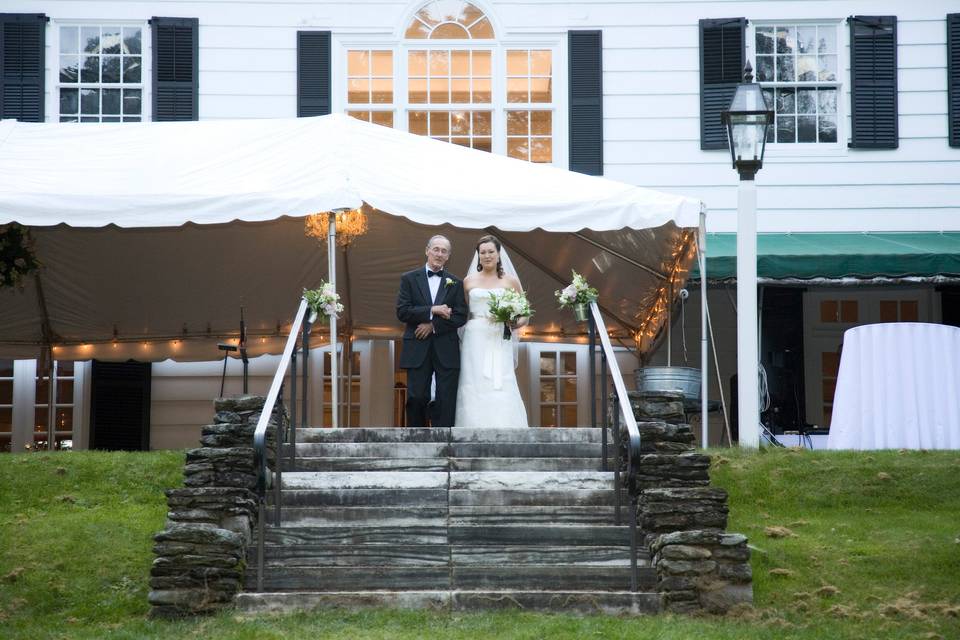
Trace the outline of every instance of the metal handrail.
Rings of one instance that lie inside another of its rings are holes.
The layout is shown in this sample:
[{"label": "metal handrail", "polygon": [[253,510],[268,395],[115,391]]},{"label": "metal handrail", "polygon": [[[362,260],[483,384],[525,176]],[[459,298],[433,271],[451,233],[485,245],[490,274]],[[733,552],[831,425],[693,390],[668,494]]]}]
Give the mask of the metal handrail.
[{"label": "metal handrail", "polygon": [[[257,591],[263,591],[264,544],[266,512],[266,495],[270,482],[267,465],[266,432],[277,401],[281,395],[287,371],[293,359],[297,341],[303,328],[305,356],[307,352],[306,341],[309,335],[308,322],[304,323],[308,307],[306,299],[302,298],[291,327],[281,359],[267,395],[254,435],[254,460],[257,477],[258,520],[257,525],[258,544]],[[276,524],[280,523],[280,500],[283,435],[278,425],[272,485],[276,492],[275,516]],[[296,378],[294,368],[294,376],[291,386],[291,402],[295,403]],[[302,411],[305,421],[307,406],[307,396],[304,392]],[[307,373],[307,362],[305,357],[302,364],[304,377]],[[295,422],[290,428],[296,430]]]},{"label": "metal handrail", "polygon": [[[613,423],[615,437],[612,444],[614,448],[616,459],[614,470],[615,478],[616,524],[620,525],[620,496],[622,488],[620,473],[620,442],[624,440],[626,452],[627,487],[631,500],[631,511],[629,520],[631,549],[631,591],[638,591],[637,560],[637,516],[636,509],[638,502],[636,479],[641,452],[641,438],[635,416],[629,402],[629,398],[600,309],[596,302],[590,302],[592,333],[599,334],[604,362],[604,374],[608,370],[612,377],[617,402],[614,406]],[[620,418],[622,414],[626,433],[620,427]],[[595,355],[591,349],[591,363]],[[606,452],[604,452],[604,464],[606,464]]]}]

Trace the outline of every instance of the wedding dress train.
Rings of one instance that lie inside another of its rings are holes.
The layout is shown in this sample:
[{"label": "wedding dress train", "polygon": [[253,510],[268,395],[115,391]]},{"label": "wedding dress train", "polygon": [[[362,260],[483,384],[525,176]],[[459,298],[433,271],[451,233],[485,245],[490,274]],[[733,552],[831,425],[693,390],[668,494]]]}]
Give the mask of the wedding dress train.
[{"label": "wedding dress train", "polygon": [[455,427],[490,428],[528,427],[527,414],[520,394],[515,372],[512,341],[503,339],[503,324],[491,321],[488,305],[492,293],[503,291],[502,288],[488,289],[474,288],[468,293],[469,318],[464,329],[461,347],[461,365],[456,407]]}]

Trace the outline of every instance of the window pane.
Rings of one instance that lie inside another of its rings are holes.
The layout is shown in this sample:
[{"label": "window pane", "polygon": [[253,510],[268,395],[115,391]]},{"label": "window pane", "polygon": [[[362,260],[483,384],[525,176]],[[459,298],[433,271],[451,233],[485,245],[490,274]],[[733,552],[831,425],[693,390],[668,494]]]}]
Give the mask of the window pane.
[{"label": "window pane", "polygon": [[552,135],[552,111],[530,111],[530,133],[533,135]]},{"label": "window pane", "polygon": [[835,81],[837,77],[837,59],[836,55],[818,56],[819,78],[820,81]]},{"label": "window pane", "polygon": [[418,50],[416,51],[410,51],[408,54],[408,74],[411,76],[427,76],[427,52]]},{"label": "window pane", "polygon": [[369,80],[366,78],[350,78],[348,81],[348,103],[357,103],[364,104],[369,102]]},{"label": "window pane", "polygon": [[776,91],[776,106],[775,110],[778,115],[783,114],[791,114],[796,112],[795,95],[795,89],[782,89],[778,88]]},{"label": "window pane", "polygon": [[508,137],[507,141],[508,151],[508,156],[514,158],[524,160],[529,160],[528,138],[525,137],[521,138]]},{"label": "window pane", "polygon": [[12,408],[0,408],[0,433],[8,433],[12,432]]},{"label": "window pane", "polygon": [[82,52],[91,53],[99,53],[100,29],[97,25],[93,27],[82,27],[80,36],[81,50]]},{"label": "window pane", "polygon": [[540,375],[556,375],[556,354],[552,353],[540,353]]},{"label": "window pane", "polygon": [[767,82],[774,81],[774,56],[769,56],[759,55],[756,57],[757,69],[757,82]]},{"label": "window pane", "polygon": [[470,29],[471,36],[475,39],[490,39],[494,38],[494,32],[491,24],[487,18],[485,18],[475,23]]},{"label": "window pane", "polygon": [[492,97],[491,80],[488,78],[474,78],[472,82],[472,89],[473,93],[472,98],[472,103],[481,103],[488,104],[492,102]]},{"label": "window pane", "polygon": [[837,352],[821,352],[821,372],[824,377],[837,377],[839,368],[840,356]]},{"label": "window pane", "polygon": [[434,76],[438,75],[443,76],[449,75],[449,51],[429,51],[429,60],[430,64],[429,69],[429,75]]},{"label": "window pane", "polygon": [[421,104],[426,102],[426,97],[427,83],[426,79],[415,79],[411,78],[408,83],[408,98],[410,103]]},{"label": "window pane", "polygon": [[541,388],[540,397],[542,403],[554,403],[557,399],[557,388],[556,381],[551,379],[541,379],[540,384]]},{"label": "window pane", "polygon": [[372,113],[371,120],[373,123],[391,128],[393,127],[393,111],[376,111]]},{"label": "window pane", "polygon": [[820,142],[837,142],[837,133],[836,116],[821,116],[818,120],[818,134]]},{"label": "window pane", "polygon": [[756,27],[756,52],[759,54],[770,54],[774,53],[774,44],[773,27]]},{"label": "window pane", "polygon": [[415,18],[405,32],[405,37],[409,39],[424,39],[429,38],[430,28],[422,22],[416,19]]},{"label": "window pane", "polygon": [[99,82],[99,73],[100,69],[98,56],[83,56],[82,61],[83,65],[81,69],[80,76],[81,82],[90,83],[95,83]]},{"label": "window pane", "polygon": [[451,137],[450,142],[456,145],[470,148],[470,137]]},{"label": "window pane", "polygon": [[831,379],[829,380],[822,380],[822,387],[823,401],[825,402],[832,403],[834,398],[836,386],[836,380]]},{"label": "window pane", "polygon": [[141,80],[141,60],[140,56],[128,56],[123,58],[123,82],[128,83],[139,83]]},{"label": "window pane", "polygon": [[532,50],[530,53],[530,73],[534,76],[552,76],[552,52],[549,50]]},{"label": "window pane", "polygon": [[828,300],[826,301],[821,301],[820,306],[820,322],[829,323],[837,322],[838,320],[839,309],[838,302],[834,300]]},{"label": "window pane", "polygon": [[47,428],[47,422],[48,412],[46,407],[37,407],[34,412],[34,431],[46,432]]},{"label": "window pane", "polygon": [[443,112],[434,112],[430,114],[429,122],[430,136],[449,136],[449,117],[447,113]]},{"label": "window pane", "polygon": [[451,102],[457,104],[465,104],[470,102],[470,80],[467,78],[455,78],[451,80]]},{"label": "window pane", "polygon": [[11,359],[0,359],[0,377],[12,377],[14,369],[14,361]]},{"label": "window pane", "polygon": [[797,56],[797,81],[816,81],[818,78],[818,64],[817,57],[813,55]]},{"label": "window pane", "polygon": [[421,135],[427,135],[427,113],[423,111],[410,111],[408,118],[408,128],[409,132]]},{"label": "window pane", "polygon": [[484,111],[482,112],[473,112],[473,129],[474,135],[489,136],[492,132],[491,112]]},{"label": "window pane", "polygon": [[491,51],[472,51],[473,73],[474,76],[491,76]]},{"label": "window pane", "polygon": [[370,72],[370,68],[369,51],[365,50],[352,50],[348,51],[347,62],[347,73],[349,77],[368,76]]},{"label": "window pane", "polygon": [[431,77],[429,87],[429,101],[434,104],[449,104],[449,80],[446,78]]},{"label": "window pane", "polygon": [[561,400],[564,402],[577,402],[577,378],[564,378],[562,381],[562,395]]},{"label": "window pane", "polygon": [[543,138],[532,138],[530,141],[530,161],[536,163],[552,163],[552,139],[545,137]]},{"label": "window pane", "polygon": [[72,418],[73,408],[58,408],[56,411],[55,431],[72,431]]},{"label": "window pane", "polygon": [[74,382],[72,379],[62,380],[57,379],[57,391],[56,404],[73,404],[73,396]]},{"label": "window pane", "polygon": [[792,143],[796,141],[795,130],[796,132],[796,119],[792,116],[776,118],[777,134],[777,143]]},{"label": "window pane", "polygon": [[836,114],[837,108],[837,89],[818,89],[818,112],[821,114],[827,114],[829,115]]},{"label": "window pane", "polygon": [[576,406],[565,405],[561,407],[561,417],[560,426],[565,427],[575,427],[578,425],[577,410]]},{"label": "window pane", "polygon": [[123,113],[126,115],[137,115],[141,114],[142,94],[142,89],[123,89]]},{"label": "window pane", "polygon": [[516,135],[527,136],[529,129],[529,119],[528,112],[524,111],[507,111],[507,131],[508,135]]},{"label": "window pane", "polygon": [[914,300],[905,300],[900,302],[900,322],[915,322],[919,321],[919,316],[918,301]]},{"label": "window pane", "polygon": [[896,322],[899,320],[898,313],[898,303],[894,300],[884,300],[880,302],[880,322]]},{"label": "window pane", "polygon": [[466,50],[451,51],[451,75],[465,77],[471,75],[470,64],[470,52]]},{"label": "window pane", "polygon": [[120,83],[120,56],[105,56],[101,58],[102,66],[102,82],[107,83]]},{"label": "window pane", "polygon": [[511,103],[524,103],[529,102],[529,81],[527,77],[521,78],[507,78],[507,101]]},{"label": "window pane", "polygon": [[99,104],[100,90],[98,89],[80,89],[81,114],[98,114],[100,106]]},{"label": "window pane", "polygon": [[816,53],[817,49],[817,27],[813,25],[809,26],[799,26],[797,29],[797,48],[799,53],[803,54]]},{"label": "window pane", "polygon": [[577,354],[572,352],[566,352],[561,354],[562,366],[563,367],[562,372],[566,375],[576,375],[577,371]]},{"label": "window pane", "polygon": [[79,89],[64,89],[60,89],[60,104],[59,109],[61,114],[75,114],[78,112],[79,102]]},{"label": "window pane", "polygon": [[100,121],[104,123],[116,123],[121,122],[121,118],[119,117],[102,117]]},{"label": "window pane", "polygon": [[798,89],[796,95],[796,109],[799,114],[815,114],[817,111],[816,89]]},{"label": "window pane", "polygon": [[122,120],[124,122],[138,122],[142,121],[140,117],[123,117]]},{"label": "window pane", "polygon": [[392,78],[376,78],[371,81],[371,99],[373,104],[389,104],[393,102],[393,85]]},{"label": "window pane", "polygon": [[816,116],[799,116],[797,120],[797,141],[800,143],[813,143],[817,142],[817,120]]},{"label": "window pane", "polygon": [[796,46],[796,31],[794,27],[780,26],[777,27],[776,42],[776,52],[779,54],[785,54],[794,53]]},{"label": "window pane", "polygon": [[470,118],[468,112],[460,111],[456,111],[450,113],[450,131],[451,135],[459,135],[461,136],[470,134]]},{"label": "window pane", "polygon": [[544,77],[546,78],[531,78],[530,83],[531,92],[530,95],[530,101],[534,103],[549,103],[552,99],[552,78]]},{"label": "window pane", "polygon": [[121,114],[121,89],[103,89],[103,106],[102,110],[103,114]]},{"label": "window pane", "polygon": [[527,76],[529,73],[529,55],[527,50],[511,50],[507,52],[507,76]]},{"label": "window pane", "polygon": [[13,380],[0,380],[0,404],[13,404]]},{"label": "window pane", "polygon": [[557,410],[555,406],[543,406],[540,411],[541,427],[557,427]]},{"label": "window pane", "polygon": [[59,119],[60,122],[78,122],[78,118],[74,116],[61,116]]},{"label": "window pane", "polygon": [[430,36],[431,39],[470,39],[470,34],[467,29],[460,25],[450,23],[446,23],[438,26],[433,30]]},{"label": "window pane", "polygon": [[80,57],[76,55],[71,55],[67,56],[60,56],[60,63],[59,78],[60,82],[66,82],[73,83],[77,82],[79,75],[79,65]]},{"label": "window pane", "polygon": [[133,54],[138,55],[142,53],[142,39],[141,28],[137,27],[123,27],[123,49],[125,54]]},{"label": "window pane", "polygon": [[102,29],[101,43],[102,53],[109,54],[121,54],[121,31],[119,26],[104,26]]},{"label": "window pane", "polygon": [[817,51],[821,54],[833,54],[837,53],[837,31],[836,27],[830,26],[818,26],[818,42]]},{"label": "window pane", "polygon": [[472,145],[472,148],[488,152],[492,152],[492,138],[478,138],[474,137]]},{"label": "window pane", "polygon": [[858,302],[855,300],[843,300],[841,303],[841,309],[840,318],[843,323],[854,323],[858,322]]},{"label": "window pane", "polygon": [[791,56],[777,56],[776,61],[776,80],[782,82],[794,82],[796,79],[794,62],[794,58]]},{"label": "window pane", "polygon": [[60,53],[78,53],[79,51],[78,43],[79,37],[79,28],[75,26],[62,26],[60,29],[60,34],[59,49]]}]

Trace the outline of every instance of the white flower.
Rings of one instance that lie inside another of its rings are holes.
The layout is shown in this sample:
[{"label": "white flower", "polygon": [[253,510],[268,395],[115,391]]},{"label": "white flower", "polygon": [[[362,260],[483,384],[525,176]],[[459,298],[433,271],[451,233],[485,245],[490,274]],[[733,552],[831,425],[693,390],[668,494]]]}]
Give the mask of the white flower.
[{"label": "white flower", "polygon": [[449,277],[447,277],[445,282],[447,287],[455,283],[454,279]]}]

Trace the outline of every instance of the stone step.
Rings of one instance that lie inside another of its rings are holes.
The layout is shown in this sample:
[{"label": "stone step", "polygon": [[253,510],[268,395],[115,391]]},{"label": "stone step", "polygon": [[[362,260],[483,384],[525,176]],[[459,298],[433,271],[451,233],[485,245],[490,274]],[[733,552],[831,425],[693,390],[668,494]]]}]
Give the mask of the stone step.
[{"label": "stone step", "polygon": [[291,507],[283,509],[281,514],[283,527],[341,527],[353,529],[358,526],[391,528],[406,527],[435,527],[448,525],[448,507],[332,507]]},{"label": "stone step", "polygon": [[[440,457],[420,458],[338,457],[319,457],[297,458],[295,471],[357,472],[372,471],[534,471],[602,471],[602,459],[595,457],[499,457],[477,458],[448,458]],[[294,471],[289,462],[289,458],[284,458],[284,472]],[[612,468],[613,460],[608,461]]]},{"label": "stone step", "polygon": [[288,472],[282,475],[282,490],[321,490],[326,491],[340,489],[447,489],[449,475],[445,472],[394,472],[390,471],[370,472],[301,472]]},{"label": "stone step", "polygon": [[453,526],[538,525],[606,525],[614,523],[614,507],[602,506],[500,506],[449,506],[449,523]]},{"label": "stone step", "polygon": [[490,491],[504,490],[515,491],[590,491],[613,490],[615,481],[613,472],[578,471],[544,472],[532,471],[467,471],[463,472],[450,472],[449,477],[449,490]]},{"label": "stone step", "polygon": [[[265,566],[272,568],[305,567],[396,566],[499,566],[503,565],[630,566],[630,550],[628,546],[566,546],[533,544],[523,545],[503,545],[387,544],[335,545],[264,545]],[[254,567],[257,560],[258,548],[253,546],[248,549],[248,567]],[[649,556],[638,554],[638,565],[649,566]]]},{"label": "stone step", "polygon": [[[298,442],[296,446],[297,459],[340,457],[367,458],[478,458],[508,457],[515,458],[548,458],[553,457],[576,458],[599,458],[602,454],[602,446],[596,442],[455,442],[451,443],[437,442],[330,442],[310,443]],[[285,446],[285,456],[289,457],[289,446]]]},{"label": "stone step", "polygon": [[[356,507],[394,506],[429,507],[445,507],[449,500],[447,489],[409,489],[405,488],[395,489],[376,488],[372,489],[343,489],[337,488],[325,490],[296,490],[286,489],[281,492],[281,499],[284,510],[290,507],[322,507],[333,506]],[[272,494],[268,500],[268,506],[274,504]]]},{"label": "stone step", "polygon": [[557,611],[585,614],[632,615],[653,615],[661,611],[661,596],[655,593],[616,591],[424,591],[290,592],[240,593],[235,602],[238,611],[243,614],[284,613],[300,612],[336,608],[356,609],[369,607],[374,608],[453,610],[515,609],[522,610]]},{"label": "stone step", "polygon": [[[350,527],[336,526],[266,527],[264,545],[344,545],[389,544],[408,545],[421,544],[490,545],[529,545],[535,540],[537,544],[550,545],[561,545],[606,546],[629,545],[629,527],[625,525],[585,525],[552,526],[548,525],[523,526],[511,525],[472,526],[449,526],[444,525],[434,526],[412,526],[398,527],[356,526]],[[648,552],[642,548],[642,555]]]},{"label": "stone step", "polygon": [[542,428],[538,427],[507,429],[445,428],[297,428],[297,443],[330,443],[334,442],[371,443],[402,442],[413,443],[449,443],[562,443],[566,442],[599,443],[603,440],[601,429],[585,428]]},{"label": "stone step", "polygon": [[[615,504],[615,492],[611,490],[568,490],[564,491],[538,490],[517,491],[509,490],[469,490],[449,490],[449,505],[460,507],[483,506],[551,506],[560,509],[570,506],[611,506]],[[624,493],[624,499],[628,499]]]},{"label": "stone step", "polygon": [[[513,589],[527,591],[552,590],[561,586],[573,590],[623,591],[630,588],[630,566],[588,565],[511,565],[489,566],[456,566],[452,568],[445,566],[332,566],[314,567],[292,566],[276,567],[264,572],[264,590],[271,591],[354,591],[402,590],[415,586],[417,590],[438,590],[442,589],[469,590]],[[640,590],[654,589],[656,582],[656,571],[648,567],[638,568]],[[250,591],[256,588],[256,568],[249,568],[245,576],[245,588]]]}]

